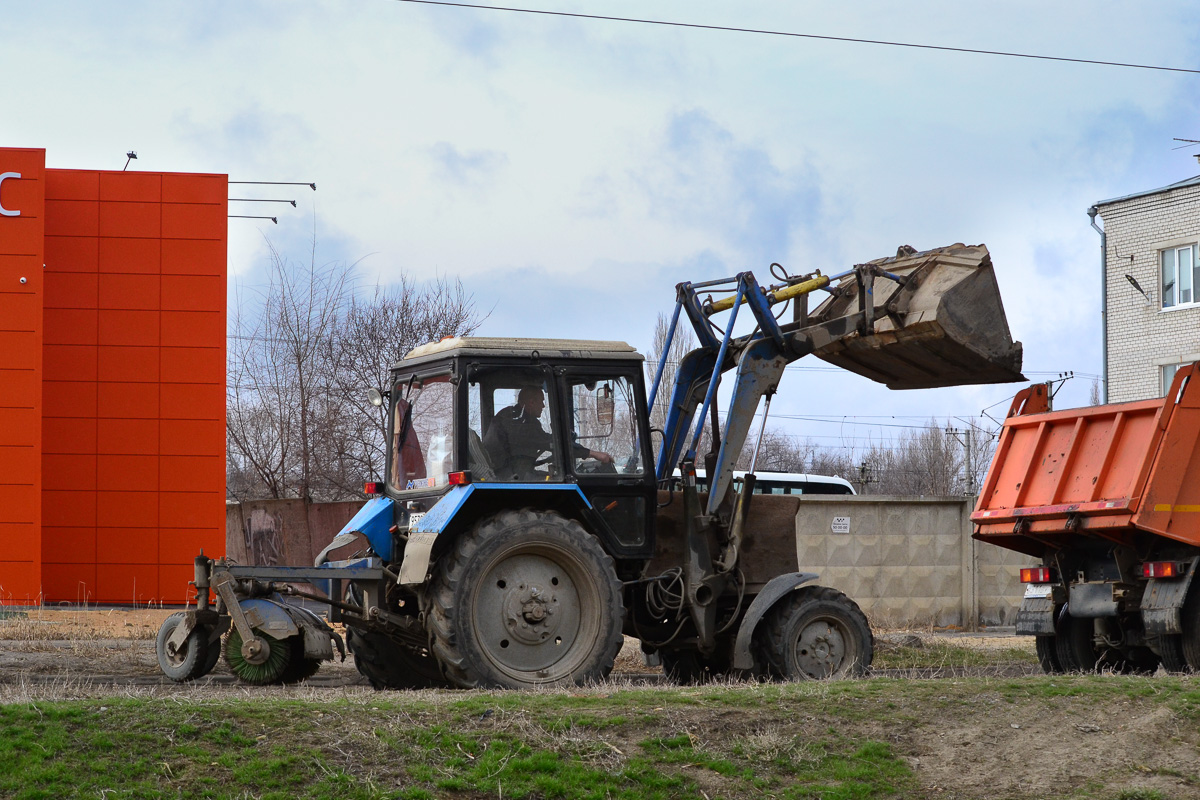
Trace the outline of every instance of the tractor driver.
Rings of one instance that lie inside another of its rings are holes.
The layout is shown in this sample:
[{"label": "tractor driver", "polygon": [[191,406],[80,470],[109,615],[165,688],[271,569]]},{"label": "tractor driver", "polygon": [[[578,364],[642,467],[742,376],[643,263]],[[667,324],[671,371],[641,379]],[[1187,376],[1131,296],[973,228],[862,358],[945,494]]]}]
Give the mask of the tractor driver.
[{"label": "tractor driver", "polygon": [[[516,404],[503,409],[496,414],[483,439],[483,444],[500,480],[526,480],[538,478],[536,468],[539,455],[554,450],[552,435],[543,429],[539,419],[545,407],[545,394],[539,386],[527,386],[519,391]],[[577,458],[593,458],[604,464],[612,464],[613,458],[609,453],[592,450],[574,441],[571,454]]]}]

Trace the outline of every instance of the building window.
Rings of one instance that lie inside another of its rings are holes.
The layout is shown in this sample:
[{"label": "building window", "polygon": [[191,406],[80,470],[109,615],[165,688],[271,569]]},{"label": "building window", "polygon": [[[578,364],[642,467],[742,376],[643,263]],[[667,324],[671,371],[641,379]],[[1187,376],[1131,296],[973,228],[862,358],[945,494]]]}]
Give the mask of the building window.
[{"label": "building window", "polygon": [[1160,252],[1160,268],[1162,292],[1162,309],[1185,305],[1197,304],[1197,284],[1200,284],[1200,266],[1197,262],[1194,244],[1182,247],[1168,248]]},{"label": "building window", "polygon": [[1166,395],[1170,388],[1177,372],[1181,368],[1193,362],[1184,362],[1186,363],[1169,364],[1161,367],[1162,378],[1161,391],[1162,395]]}]

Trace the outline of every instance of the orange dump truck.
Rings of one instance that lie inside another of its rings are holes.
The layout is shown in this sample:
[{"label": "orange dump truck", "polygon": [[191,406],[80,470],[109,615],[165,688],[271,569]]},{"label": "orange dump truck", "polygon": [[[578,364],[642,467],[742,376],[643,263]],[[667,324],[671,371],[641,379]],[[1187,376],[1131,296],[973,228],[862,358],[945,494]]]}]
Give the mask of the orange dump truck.
[{"label": "orange dump truck", "polygon": [[1027,589],[1017,619],[1017,634],[1035,635],[1039,659],[1045,672],[1110,668],[1120,671],[1153,671],[1161,664],[1169,671],[1200,670],[1200,582],[1193,580],[1200,558],[1200,364],[1179,369],[1169,392],[1159,399],[1051,412],[1045,385],[1035,385],[1019,393],[1012,403],[973,517],[975,538],[1030,555],[1032,564],[1020,574]]}]

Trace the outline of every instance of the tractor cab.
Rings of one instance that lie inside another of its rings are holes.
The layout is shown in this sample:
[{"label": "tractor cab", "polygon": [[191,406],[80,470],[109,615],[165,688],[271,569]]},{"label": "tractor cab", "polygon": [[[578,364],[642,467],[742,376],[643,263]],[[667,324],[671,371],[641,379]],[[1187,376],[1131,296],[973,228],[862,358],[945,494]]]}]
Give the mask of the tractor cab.
[{"label": "tractor cab", "polygon": [[[456,487],[471,487],[468,501],[498,508],[542,507],[577,520],[601,540],[615,558],[646,558],[653,549],[652,519],[656,486],[647,418],[642,355],[624,342],[458,337],[418,347],[393,367],[388,395],[387,493],[410,517],[406,523],[412,528]],[[462,515],[457,508],[454,518],[478,518],[478,513]]]}]

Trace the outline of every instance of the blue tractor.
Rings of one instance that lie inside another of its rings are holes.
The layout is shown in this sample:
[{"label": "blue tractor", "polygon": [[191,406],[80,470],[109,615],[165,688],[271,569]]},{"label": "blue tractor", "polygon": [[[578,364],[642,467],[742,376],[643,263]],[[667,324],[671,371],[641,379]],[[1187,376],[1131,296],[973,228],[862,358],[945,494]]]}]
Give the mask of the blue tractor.
[{"label": "blue tractor", "polygon": [[[958,245],[919,253],[909,249],[836,275],[782,275],[765,287],[747,271],[727,280],[679,284],[670,333],[647,397],[642,356],[625,342],[460,337],[418,347],[393,367],[387,390],[371,390],[372,401],[389,409],[387,479],[311,567],[241,566],[201,557],[196,560],[197,606],[169,617],[158,635],[158,662],[172,680],[191,680],[211,670],[222,650],[233,673],[252,684],[303,680],[343,645],[326,621],[293,601],[299,597],[329,605],[328,621],[343,623],[357,668],[376,688],[509,687],[583,683],[605,678],[627,635],[680,682],[727,674],[798,679],[861,675],[871,664],[874,638],[858,605],[797,565],[793,507],[772,506],[773,497],[753,495],[755,451],[744,480],[731,479],[762,404],[759,438],[786,364],[811,354],[898,389],[1020,380],[1021,348],[1009,334],[987,248]],[[700,342],[676,367],[673,387],[660,386],[671,339],[684,316]],[[649,413],[661,389],[672,392],[662,430],[651,429]],[[733,372],[727,411],[717,414],[718,386]],[[708,493],[696,489],[696,467],[706,470]],[[810,313],[808,299],[816,291],[827,295]],[[794,305],[790,322],[777,319],[788,302]],[[739,312],[752,317],[735,336]]]}]

